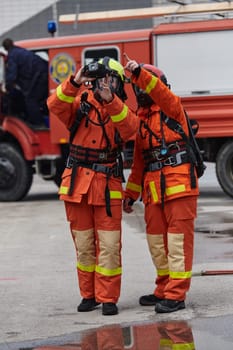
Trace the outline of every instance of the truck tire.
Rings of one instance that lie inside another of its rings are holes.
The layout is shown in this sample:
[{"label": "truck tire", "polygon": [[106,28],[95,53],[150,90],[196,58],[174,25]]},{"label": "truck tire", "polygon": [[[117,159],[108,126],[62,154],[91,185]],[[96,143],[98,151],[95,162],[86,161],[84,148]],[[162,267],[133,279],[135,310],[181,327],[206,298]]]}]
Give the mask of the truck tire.
[{"label": "truck tire", "polygon": [[23,157],[16,147],[8,143],[0,143],[0,201],[18,201],[24,198],[29,191],[31,187],[33,178],[33,174],[32,167],[28,165]]},{"label": "truck tire", "polygon": [[217,155],[216,162],[216,175],[219,183],[224,192],[231,197],[233,197],[233,141],[228,141],[230,142],[225,143],[220,149]]}]

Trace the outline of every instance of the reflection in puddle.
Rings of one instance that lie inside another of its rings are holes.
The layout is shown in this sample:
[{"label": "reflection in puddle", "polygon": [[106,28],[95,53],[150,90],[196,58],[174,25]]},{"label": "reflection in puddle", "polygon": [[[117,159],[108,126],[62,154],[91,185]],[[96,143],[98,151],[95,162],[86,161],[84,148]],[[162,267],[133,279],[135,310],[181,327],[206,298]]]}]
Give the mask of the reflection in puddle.
[{"label": "reflection in puddle", "polygon": [[121,327],[120,325],[112,326],[105,326],[95,330],[83,332],[81,336],[81,341],[60,345],[52,345],[35,347],[30,349],[37,350],[123,350],[127,349],[134,350],[194,350],[195,348],[192,330],[189,324],[185,321],[172,321],[168,322],[163,322],[150,324],[136,325],[125,327]]}]

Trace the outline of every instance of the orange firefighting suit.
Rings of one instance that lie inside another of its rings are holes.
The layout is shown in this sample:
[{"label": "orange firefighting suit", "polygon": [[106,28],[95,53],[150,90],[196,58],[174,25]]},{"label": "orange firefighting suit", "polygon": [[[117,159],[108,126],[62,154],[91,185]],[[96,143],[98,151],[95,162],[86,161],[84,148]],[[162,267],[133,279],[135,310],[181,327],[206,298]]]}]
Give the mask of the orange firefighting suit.
[{"label": "orange firefighting suit", "polygon": [[[120,295],[121,277],[121,228],[123,191],[122,186],[122,178],[117,169],[115,152],[118,145],[116,141],[116,129],[120,135],[121,139],[125,142],[136,133],[138,117],[115,95],[112,101],[108,104],[99,102],[95,99],[91,90],[86,90],[88,95],[87,101],[91,106],[88,116],[84,117],[74,137],[70,150],[70,154],[73,162],[78,161],[78,166],[74,169],[71,162],[64,171],[59,192],[61,200],[65,200],[65,208],[77,254],[77,268],[80,292],[83,298],[93,298],[102,303],[111,302],[116,303]],[[48,98],[48,106],[51,113],[62,121],[68,129],[72,126],[78,110],[83,89],[74,86],[69,79],[58,86],[55,93]],[[106,211],[106,199],[108,203],[111,217]],[[70,187],[74,187],[71,194]]]},{"label": "orange firefighting suit", "polygon": [[[180,135],[169,128],[161,119],[160,111],[162,110],[165,114],[180,123],[184,131],[188,136],[188,128],[180,98],[173,94],[161,80],[142,68],[138,77],[132,76],[132,82],[141,88],[153,99],[154,103],[150,108],[139,108],[138,113],[140,120],[140,125],[135,144],[133,166],[126,187],[125,196],[136,201],[142,192],[142,199],[145,206],[145,219],[148,245],[153,262],[157,270],[156,287],[154,293],[159,298],[183,301],[190,286],[193,255],[194,225],[194,220],[196,213],[197,197],[199,193],[196,174],[194,174],[196,185],[191,187],[191,165],[187,158],[186,147]],[[160,153],[162,139],[166,144],[168,152],[164,158]],[[181,161],[184,154],[186,161]]]}]

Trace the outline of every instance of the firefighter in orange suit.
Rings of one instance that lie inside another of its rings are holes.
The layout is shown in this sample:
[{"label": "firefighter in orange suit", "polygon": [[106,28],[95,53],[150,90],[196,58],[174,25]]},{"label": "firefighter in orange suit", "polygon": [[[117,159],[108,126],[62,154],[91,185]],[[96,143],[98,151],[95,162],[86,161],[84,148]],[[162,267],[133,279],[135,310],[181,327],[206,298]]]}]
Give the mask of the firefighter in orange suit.
[{"label": "firefighter in orange suit", "polygon": [[181,130],[188,135],[188,126],[180,98],[172,93],[162,72],[157,68],[151,65],[139,65],[136,61],[128,59],[125,69],[133,73],[131,77],[139,108],[137,113],[140,120],[140,124],[136,139],[132,169],[126,187],[124,209],[128,213],[132,211],[132,203],[142,195],[142,199],[145,206],[145,216],[147,239],[152,260],[157,270],[156,286],[154,293],[140,297],[139,301],[140,305],[155,305],[155,311],[159,313],[171,312],[185,308],[185,301],[186,293],[190,288],[192,269],[194,233],[194,220],[196,216],[197,199],[199,192],[196,172],[189,156],[187,145],[177,130]]},{"label": "firefighter in orange suit", "polygon": [[[77,269],[80,293],[83,298],[78,308],[79,312],[91,311],[102,302],[102,315],[114,315],[118,313],[117,302],[120,296],[121,278],[121,228],[123,192],[122,185],[122,170],[121,149],[122,143],[136,134],[138,117],[124,103],[127,97],[124,88],[124,69],[120,63],[108,57],[104,58],[81,68],[76,75],[63,82],[48,99],[48,105],[50,112],[61,120],[70,132],[70,151],[59,192],[61,200],[65,201],[65,208],[77,254]],[[86,87],[87,82],[92,85],[91,90]]]}]

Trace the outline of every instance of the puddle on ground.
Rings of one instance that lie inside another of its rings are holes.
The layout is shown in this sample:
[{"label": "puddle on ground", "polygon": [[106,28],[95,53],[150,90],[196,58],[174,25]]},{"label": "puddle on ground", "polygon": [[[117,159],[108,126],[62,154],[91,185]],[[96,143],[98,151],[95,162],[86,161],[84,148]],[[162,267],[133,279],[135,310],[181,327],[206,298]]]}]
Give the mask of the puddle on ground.
[{"label": "puddle on ground", "polygon": [[230,320],[218,318],[196,321],[190,322],[183,320],[168,321],[152,323],[134,324],[130,324],[125,326],[115,325],[103,326],[99,328],[80,332],[55,339],[33,342],[29,346],[29,343],[11,344],[7,344],[5,349],[0,345],[0,349],[35,350],[124,350],[128,349],[133,350],[171,350],[175,349],[196,350],[202,349],[209,350],[217,350],[221,349],[228,350],[232,350],[232,345],[233,339],[232,332],[222,334],[221,327],[226,321],[232,323],[232,317]]}]

